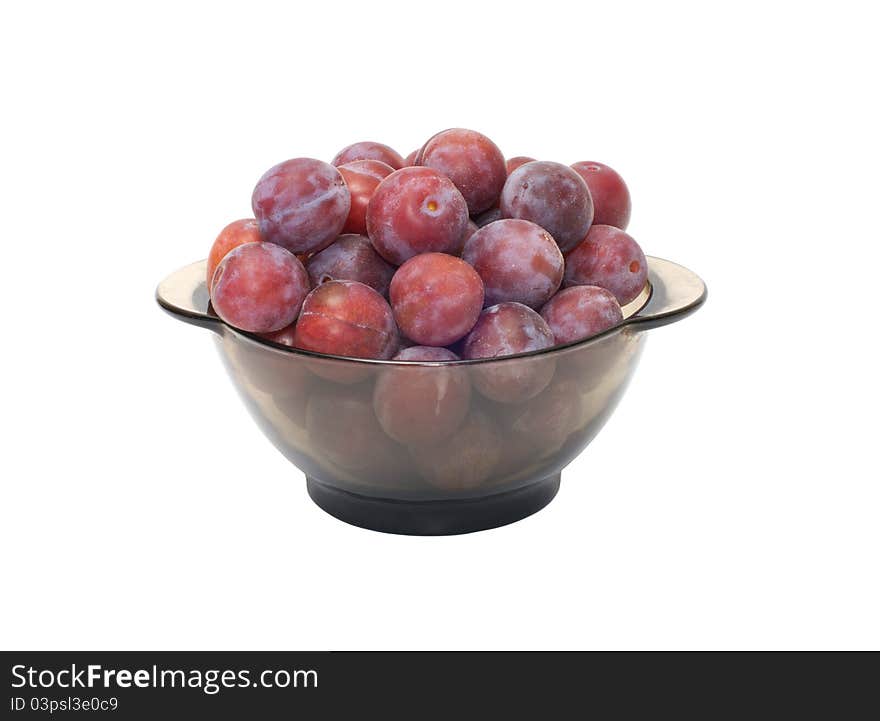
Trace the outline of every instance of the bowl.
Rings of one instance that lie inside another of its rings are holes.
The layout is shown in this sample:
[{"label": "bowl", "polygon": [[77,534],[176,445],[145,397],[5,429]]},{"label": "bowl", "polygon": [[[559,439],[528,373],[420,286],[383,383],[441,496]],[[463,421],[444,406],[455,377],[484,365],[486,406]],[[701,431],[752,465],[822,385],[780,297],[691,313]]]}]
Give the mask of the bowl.
[{"label": "bowl", "polygon": [[616,327],[587,340],[515,356],[444,363],[365,360],[325,355],[282,346],[225,324],[211,310],[205,281],[206,260],[182,268],[161,282],[156,293],[158,304],[175,318],[212,331],[217,348],[237,391],[265,435],[306,477],[308,493],[317,505],[338,519],[368,529],[401,534],[440,535],[473,532],[517,521],[545,507],[557,494],[562,470],[589,445],[613,412],[637,366],[648,330],[682,319],[700,307],[706,299],[706,286],[696,274],[670,261],[649,257],[648,281],[640,296],[623,308],[624,321]]}]

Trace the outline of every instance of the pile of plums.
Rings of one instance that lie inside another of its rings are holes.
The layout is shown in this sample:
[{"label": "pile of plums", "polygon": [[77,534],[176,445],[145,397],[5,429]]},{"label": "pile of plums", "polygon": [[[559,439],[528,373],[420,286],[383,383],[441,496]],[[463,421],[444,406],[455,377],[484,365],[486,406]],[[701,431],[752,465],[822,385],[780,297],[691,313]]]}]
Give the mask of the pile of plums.
[{"label": "pile of plums", "polygon": [[620,175],[600,162],[579,162],[570,166],[524,157],[506,159],[490,138],[472,130],[451,129],[438,133],[405,159],[386,145],[364,141],[344,148],[330,163],[308,158],[290,159],[268,170],[259,180],[252,195],[253,218],[235,221],[222,230],[209,253],[207,278],[213,309],[229,325],[296,348],[339,356],[436,362],[508,356],[581,340],[613,327],[622,320],[621,306],[635,299],[646,285],[647,262],[637,242],[625,232],[631,207],[628,189]]}]

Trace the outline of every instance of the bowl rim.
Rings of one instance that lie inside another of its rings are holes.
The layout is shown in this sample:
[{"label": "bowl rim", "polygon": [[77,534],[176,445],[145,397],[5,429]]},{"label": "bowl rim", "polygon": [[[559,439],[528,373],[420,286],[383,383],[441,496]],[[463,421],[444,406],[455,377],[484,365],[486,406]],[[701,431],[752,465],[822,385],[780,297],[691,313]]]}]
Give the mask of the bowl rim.
[{"label": "bowl rim", "polygon": [[323,353],[295,347],[273,341],[258,334],[236,328],[225,322],[209,307],[209,311],[222,325],[224,329],[262,347],[288,354],[299,355],[317,359],[383,366],[411,366],[444,367],[466,366],[513,361],[520,359],[552,355],[579,347],[592,344],[625,330],[633,324],[639,321],[639,313],[647,307],[655,292],[650,280],[646,280],[645,286],[636,298],[623,306],[628,309],[632,308],[620,323],[588,338],[550,346],[546,348],[501,356],[443,361],[427,361],[363,358]]},{"label": "bowl rim", "polygon": [[162,309],[180,321],[211,331],[221,337],[230,336],[270,352],[290,354],[322,360],[381,366],[459,366],[491,363],[496,364],[528,358],[566,353],[604,340],[618,333],[640,333],[678,321],[692,314],[704,304],[708,296],[707,284],[695,273],[682,265],[663,258],[649,255],[646,259],[649,266],[648,278],[642,291],[634,300],[622,307],[626,315],[620,323],[594,336],[537,350],[510,355],[449,361],[420,361],[350,357],[296,348],[270,340],[264,336],[235,328],[219,318],[210,305],[205,278],[207,259],[191,263],[170,274],[156,286],[155,300]]}]

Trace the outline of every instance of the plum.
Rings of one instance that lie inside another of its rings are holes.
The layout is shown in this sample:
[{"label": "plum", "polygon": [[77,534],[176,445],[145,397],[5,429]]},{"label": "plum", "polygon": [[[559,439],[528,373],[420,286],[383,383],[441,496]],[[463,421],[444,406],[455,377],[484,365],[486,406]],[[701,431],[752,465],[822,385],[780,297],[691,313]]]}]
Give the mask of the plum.
[{"label": "plum", "polygon": [[592,161],[583,161],[575,163],[571,166],[585,181],[589,189],[593,201],[594,211],[593,224],[610,225],[625,230],[628,226],[631,214],[631,202],[629,190],[623,179],[615,170],[604,164]]},{"label": "plum", "polygon": [[348,234],[340,236],[332,245],[310,257],[305,264],[313,288],[329,280],[354,280],[369,286],[382,295],[387,295],[389,284],[396,269],[378,255],[367,237],[361,235]]},{"label": "plum", "polygon": [[382,162],[374,160],[359,160],[339,166],[338,171],[343,177],[351,195],[351,203],[350,210],[342,230],[343,234],[366,234],[366,212],[369,201],[380,182],[394,171],[392,167]]},{"label": "plum", "polygon": [[246,243],[262,241],[257,220],[253,218],[237,220],[225,226],[213,243],[208,256],[207,265],[206,280],[209,293],[211,289],[213,276],[216,268],[228,252],[237,247]]},{"label": "plum", "polygon": [[472,330],[463,341],[461,354],[464,359],[493,358],[499,359],[489,364],[481,364],[473,368],[472,379],[474,385],[479,392],[492,400],[505,403],[516,403],[524,401],[540,393],[549,383],[555,371],[555,359],[541,356],[502,360],[504,356],[550,348],[554,343],[552,331],[541,316],[529,307],[518,303],[506,302],[485,309]]},{"label": "plum", "polygon": [[435,346],[444,346],[452,344],[464,336],[472,329],[480,314],[484,299],[483,283],[474,268],[459,258],[441,253],[425,253],[409,259],[397,271],[391,281],[389,295],[396,322],[404,335],[422,345]]},{"label": "plum", "polygon": [[593,221],[593,205],[589,190],[582,177],[568,166],[548,161],[533,161],[520,166],[508,176],[501,195],[500,208],[503,218],[517,218],[532,221],[549,232],[565,254],[584,238]]},{"label": "plum", "polygon": [[302,264],[294,255],[278,245],[260,242],[242,244],[225,255],[213,275],[212,306],[219,317],[229,324],[241,330],[257,333],[279,331],[296,319],[309,288],[308,275]]},{"label": "plum", "polygon": [[335,167],[322,161],[308,158],[296,158],[276,165],[262,176],[253,191],[252,206],[263,240],[279,245],[294,253],[310,253],[320,250],[333,242],[342,230],[350,210],[351,196],[343,177]]},{"label": "plum", "polygon": [[[440,442],[454,433],[468,413],[471,392],[468,374],[462,367],[415,366],[397,366],[384,370],[376,381],[373,398],[374,410],[381,426],[394,440],[407,445],[425,445]],[[455,361],[459,357],[445,348],[412,346],[397,354],[393,360],[432,362]]]},{"label": "plum", "polygon": [[615,297],[611,292],[597,286],[588,286],[572,286],[559,292],[541,309],[540,314],[553,332],[556,344],[564,344],[589,338],[617,325],[623,320],[621,308]]},{"label": "plum", "polygon": [[389,262],[398,265],[418,254],[428,252],[454,252],[459,245],[468,223],[467,205],[460,192],[450,180],[435,170],[422,167],[408,167],[397,171],[383,180],[375,190],[367,208],[366,221],[368,234],[378,253]]},{"label": "plum", "polygon": [[482,279],[485,289],[485,305],[492,305],[508,301],[521,303],[537,310],[559,289],[563,276],[564,260],[557,244],[546,230],[529,221],[503,218],[480,229],[466,241],[461,258],[472,265]]},{"label": "plum", "polygon": [[390,359],[397,350],[398,336],[392,312],[386,300],[374,289],[360,282],[347,280],[333,280],[320,285],[309,293],[304,302],[295,328],[294,341],[297,348],[321,353],[359,358]]},{"label": "plum", "polygon": [[500,150],[490,139],[476,131],[455,128],[440,132],[427,141],[418,154],[417,161],[419,165],[434,168],[450,179],[461,192],[467,203],[470,215],[474,215],[484,211],[496,204],[503,188],[507,175],[504,157]]},{"label": "plum", "polygon": [[647,280],[648,269],[647,260],[639,245],[630,235],[618,228],[606,225],[594,225],[581,243],[567,255],[564,279],[564,286],[583,285],[596,285],[613,293],[620,305],[625,305],[635,299],[644,288]]},{"label": "plum", "polygon": [[395,170],[404,167],[405,161],[399,153],[388,146],[381,143],[370,141],[361,141],[345,147],[338,153],[330,163],[334,166],[339,166],[356,161],[365,160],[377,160],[390,166]]}]

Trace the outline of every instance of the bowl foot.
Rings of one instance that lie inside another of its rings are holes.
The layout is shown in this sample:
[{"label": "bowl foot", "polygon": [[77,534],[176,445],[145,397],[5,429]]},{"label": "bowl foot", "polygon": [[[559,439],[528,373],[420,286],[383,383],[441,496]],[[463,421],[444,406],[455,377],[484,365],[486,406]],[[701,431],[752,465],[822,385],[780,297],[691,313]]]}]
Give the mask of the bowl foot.
[{"label": "bowl foot", "polygon": [[410,501],[369,497],[334,488],[307,476],[307,489],[312,500],[327,513],[338,519],[359,527],[389,533],[413,535],[448,535],[468,533],[502,526],[522,519],[540,510],[554,498],[560,486],[560,473],[521,488],[481,498],[456,500]]}]

